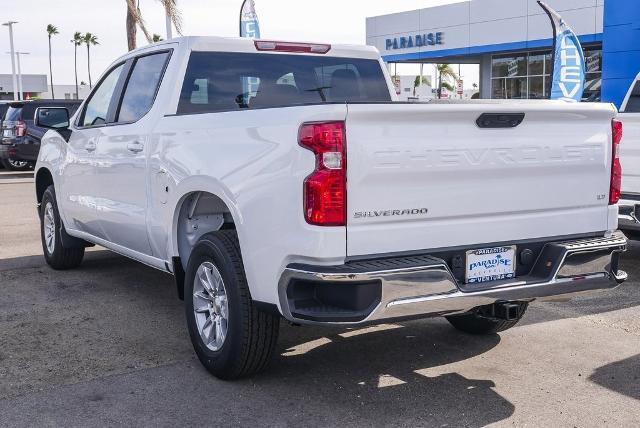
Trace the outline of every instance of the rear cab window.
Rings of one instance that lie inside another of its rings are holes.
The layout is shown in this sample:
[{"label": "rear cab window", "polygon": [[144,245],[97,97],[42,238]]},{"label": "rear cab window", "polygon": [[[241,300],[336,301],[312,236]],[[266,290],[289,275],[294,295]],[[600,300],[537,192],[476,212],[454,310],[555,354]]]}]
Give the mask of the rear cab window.
[{"label": "rear cab window", "polygon": [[182,87],[177,113],[184,114],[218,112],[312,104],[352,102],[389,102],[391,98],[384,74],[378,60],[372,59],[348,58],[313,55],[249,53],[207,52],[192,52],[190,57]]},{"label": "rear cab window", "polygon": [[4,121],[12,122],[22,120],[22,111],[23,107],[21,106],[9,106],[5,115]]}]

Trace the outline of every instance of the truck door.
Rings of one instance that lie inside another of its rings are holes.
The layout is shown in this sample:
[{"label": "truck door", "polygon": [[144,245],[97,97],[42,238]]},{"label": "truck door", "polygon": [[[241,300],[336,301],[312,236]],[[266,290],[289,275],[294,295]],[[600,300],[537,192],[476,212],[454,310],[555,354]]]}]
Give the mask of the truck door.
[{"label": "truck door", "polygon": [[147,205],[147,156],[152,124],[147,114],[151,108],[169,57],[169,51],[160,51],[135,58],[131,61],[129,73],[123,88],[120,102],[116,108],[113,125],[106,128],[98,143],[96,154],[96,171],[99,181],[105,185],[100,187],[97,209],[97,216],[108,241],[134,251],[147,255],[152,253],[148,237],[146,217]]},{"label": "truck door", "polygon": [[95,174],[95,153],[98,141],[107,127],[108,119],[108,112],[125,64],[121,63],[110,70],[98,84],[85,105],[76,123],[66,148],[65,168],[62,177],[57,196],[66,227],[75,230],[87,233],[100,238],[105,238],[97,221],[96,209],[98,196],[97,191],[104,184],[99,182]]}]

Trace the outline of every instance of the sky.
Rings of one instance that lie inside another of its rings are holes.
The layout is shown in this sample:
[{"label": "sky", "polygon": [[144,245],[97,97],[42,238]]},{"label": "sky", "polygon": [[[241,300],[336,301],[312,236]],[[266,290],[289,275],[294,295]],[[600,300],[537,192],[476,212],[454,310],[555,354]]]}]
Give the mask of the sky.
[{"label": "sky", "polygon": [[[3,23],[8,20],[19,21],[14,26],[14,41],[16,50],[30,53],[21,59],[22,72],[26,74],[48,74],[48,61],[47,24],[54,24],[60,33],[52,38],[54,84],[72,84],[74,80],[74,48],[70,41],[75,31],[90,32],[96,35],[100,44],[91,48],[91,65],[92,81],[96,80],[112,61],[127,51],[125,26],[126,0],[0,0],[0,19]],[[315,2],[300,0],[255,0],[263,39],[269,39],[364,44],[366,36],[365,17],[454,3],[461,0],[322,0]],[[183,16],[183,35],[237,36],[239,10],[242,0],[177,0]],[[141,13],[150,32],[159,34],[165,39],[165,24],[164,11],[158,0],[140,0]],[[8,27],[1,26],[0,34],[0,73],[12,73],[9,49]],[[79,80],[87,81],[86,46],[78,48],[78,66]],[[462,72],[466,88],[478,81],[477,66],[463,66]],[[399,74],[417,74],[417,67],[409,65],[399,69]],[[147,43],[138,30],[138,47]]]}]

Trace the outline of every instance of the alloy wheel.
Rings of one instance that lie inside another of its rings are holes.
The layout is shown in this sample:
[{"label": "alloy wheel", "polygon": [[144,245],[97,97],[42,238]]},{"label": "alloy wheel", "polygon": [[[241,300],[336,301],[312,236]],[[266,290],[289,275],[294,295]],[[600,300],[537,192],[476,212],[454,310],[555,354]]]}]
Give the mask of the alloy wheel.
[{"label": "alloy wheel", "polygon": [[220,273],[213,263],[209,262],[203,262],[198,268],[194,279],[193,290],[193,309],[198,331],[203,342],[207,348],[213,351],[217,351],[221,349],[227,336],[229,315],[228,310],[228,301],[224,282]]},{"label": "alloy wheel", "polygon": [[52,203],[48,201],[45,206],[45,209],[43,221],[45,244],[50,255],[54,253],[55,247],[55,215]]},{"label": "alloy wheel", "polygon": [[27,166],[28,162],[26,161],[20,161],[9,159],[8,158],[8,163],[10,164],[12,168],[19,169],[25,168]]}]

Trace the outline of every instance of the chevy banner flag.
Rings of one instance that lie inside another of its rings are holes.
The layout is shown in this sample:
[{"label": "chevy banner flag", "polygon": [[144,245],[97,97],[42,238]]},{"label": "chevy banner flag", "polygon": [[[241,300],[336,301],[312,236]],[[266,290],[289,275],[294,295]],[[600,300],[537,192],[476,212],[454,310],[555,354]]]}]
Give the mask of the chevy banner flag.
[{"label": "chevy banner flag", "polygon": [[585,61],[583,51],[577,36],[575,34],[558,13],[541,0],[537,3],[545,10],[551,21],[554,34],[554,42],[552,66],[552,82],[551,86],[550,99],[557,99],[575,102],[580,102],[583,94],[585,81]]},{"label": "chevy banner flag", "polygon": [[[260,32],[258,20],[255,8],[254,0],[244,0],[241,7],[240,16],[240,37],[253,38],[260,38]],[[242,96],[244,107],[248,107],[251,98],[255,96],[259,87],[259,79],[254,77],[243,77],[243,92]]]},{"label": "chevy banner flag", "polygon": [[255,38],[260,38],[260,32],[258,20],[257,15],[255,9],[255,5],[254,0],[244,0],[241,8],[240,19],[240,37]]}]

